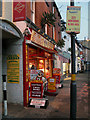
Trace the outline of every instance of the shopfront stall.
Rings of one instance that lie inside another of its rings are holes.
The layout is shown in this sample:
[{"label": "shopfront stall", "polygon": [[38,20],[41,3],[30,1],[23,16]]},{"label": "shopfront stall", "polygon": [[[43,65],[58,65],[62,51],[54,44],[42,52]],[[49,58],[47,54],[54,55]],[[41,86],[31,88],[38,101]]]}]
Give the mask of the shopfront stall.
[{"label": "shopfront stall", "polygon": [[23,70],[24,74],[23,72],[24,77],[23,75],[24,81],[23,79],[24,83],[23,82],[24,86],[24,106],[28,106],[27,105],[29,101],[29,86],[31,85],[30,80],[31,82],[30,75],[30,70],[34,69],[35,70],[39,70],[43,71],[44,76],[47,80],[50,77],[52,77],[53,67],[53,54],[57,53],[56,52],[54,49],[54,44],[52,43],[36,31],[32,29],[28,29],[30,30],[30,35],[26,36],[25,37],[23,45]]}]

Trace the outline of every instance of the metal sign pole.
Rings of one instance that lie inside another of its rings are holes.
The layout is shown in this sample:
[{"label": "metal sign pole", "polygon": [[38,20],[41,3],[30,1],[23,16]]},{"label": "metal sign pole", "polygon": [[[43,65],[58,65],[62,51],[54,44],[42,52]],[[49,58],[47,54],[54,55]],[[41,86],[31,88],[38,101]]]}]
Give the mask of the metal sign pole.
[{"label": "metal sign pole", "polygon": [[[72,32],[71,35],[71,78],[70,91],[70,120],[75,120],[76,118],[76,81],[75,76],[76,78],[75,71],[75,33]],[[73,6],[74,6],[74,0],[70,0],[70,5]]]}]

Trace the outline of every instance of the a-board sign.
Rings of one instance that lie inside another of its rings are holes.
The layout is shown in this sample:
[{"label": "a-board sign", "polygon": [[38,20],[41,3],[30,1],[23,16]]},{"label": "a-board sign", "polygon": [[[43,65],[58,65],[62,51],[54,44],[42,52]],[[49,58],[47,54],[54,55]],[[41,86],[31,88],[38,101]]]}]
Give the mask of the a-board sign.
[{"label": "a-board sign", "polygon": [[61,69],[59,68],[53,68],[53,75],[60,75],[60,73]]},{"label": "a-board sign", "polygon": [[48,83],[47,90],[50,92],[56,92],[56,79],[52,77],[48,78]]},{"label": "a-board sign", "polygon": [[53,75],[53,76],[56,80],[56,84],[60,84],[60,75]]},{"label": "a-board sign", "polygon": [[30,84],[30,98],[42,98],[43,96],[43,81],[35,80],[33,81],[31,81]]},{"label": "a-board sign", "polygon": [[40,108],[40,106],[45,106],[45,101],[46,103],[45,99],[31,99],[30,105],[35,105],[35,107]]},{"label": "a-board sign", "polygon": [[53,68],[53,76],[56,80],[56,84],[60,84],[60,73],[61,69],[59,68]]}]

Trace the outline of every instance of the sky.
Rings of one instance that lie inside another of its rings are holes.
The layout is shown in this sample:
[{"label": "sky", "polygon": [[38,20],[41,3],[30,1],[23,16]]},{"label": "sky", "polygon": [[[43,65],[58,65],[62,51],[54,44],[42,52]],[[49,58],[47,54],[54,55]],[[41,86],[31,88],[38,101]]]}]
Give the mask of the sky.
[{"label": "sky", "polygon": [[[74,6],[81,6],[81,21],[80,28],[80,32],[81,33],[77,34],[77,39],[80,40],[84,40],[86,38],[87,40],[88,36],[88,1],[90,1],[90,0],[74,0]],[[70,6],[70,0],[55,0],[56,3],[62,17],[62,20],[63,18],[66,22],[66,14],[67,6]]]}]

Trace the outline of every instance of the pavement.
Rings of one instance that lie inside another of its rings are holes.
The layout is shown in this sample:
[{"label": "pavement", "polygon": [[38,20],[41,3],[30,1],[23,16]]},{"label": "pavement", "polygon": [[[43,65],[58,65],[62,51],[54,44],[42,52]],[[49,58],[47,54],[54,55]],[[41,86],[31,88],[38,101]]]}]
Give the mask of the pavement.
[{"label": "pavement", "polygon": [[[4,117],[3,115],[3,119],[6,118],[10,119],[13,118],[26,118],[24,119],[31,118],[57,118],[62,119],[62,118],[66,119],[65,118],[69,119],[70,117],[70,89],[71,77],[67,77],[66,79],[65,77],[63,84],[63,88],[59,89],[58,90],[58,95],[56,96],[47,96],[48,100],[49,100],[49,104],[47,108],[45,109],[40,108],[24,107],[23,106],[19,104],[15,104],[9,103],[8,106],[8,116]],[[85,118],[89,120],[90,118],[90,114],[89,110],[90,106],[89,102],[90,100],[90,94],[89,96],[90,90],[90,72],[83,72],[85,73],[80,73],[76,74],[77,91],[77,108],[76,117],[79,118],[83,119]]]}]

